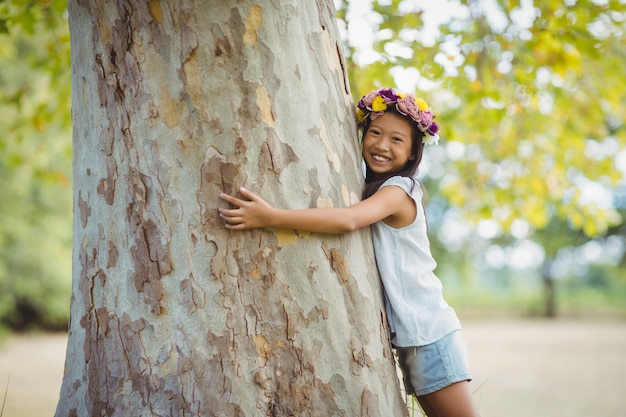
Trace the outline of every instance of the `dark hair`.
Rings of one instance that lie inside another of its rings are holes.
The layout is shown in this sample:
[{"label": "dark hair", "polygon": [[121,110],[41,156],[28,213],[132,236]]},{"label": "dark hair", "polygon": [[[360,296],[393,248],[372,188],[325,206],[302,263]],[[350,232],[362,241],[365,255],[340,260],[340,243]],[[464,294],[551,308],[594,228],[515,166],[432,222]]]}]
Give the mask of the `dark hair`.
[{"label": "dark hair", "polygon": [[[375,174],[366,163],[365,186],[362,195],[363,200],[373,195],[386,180],[394,176],[401,176],[409,178],[413,181],[412,187],[416,186],[414,178],[416,176],[423,154],[424,146],[423,137],[426,135],[418,129],[415,123],[410,123],[412,131],[412,146],[411,153],[414,158],[409,160],[405,166],[400,171],[381,174]],[[362,130],[362,141],[366,134],[370,127],[372,118],[368,118],[365,123]],[[392,112],[401,115],[393,108],[388,108],[386,112]],[[410,122],[412,120],[406,119]]]}]

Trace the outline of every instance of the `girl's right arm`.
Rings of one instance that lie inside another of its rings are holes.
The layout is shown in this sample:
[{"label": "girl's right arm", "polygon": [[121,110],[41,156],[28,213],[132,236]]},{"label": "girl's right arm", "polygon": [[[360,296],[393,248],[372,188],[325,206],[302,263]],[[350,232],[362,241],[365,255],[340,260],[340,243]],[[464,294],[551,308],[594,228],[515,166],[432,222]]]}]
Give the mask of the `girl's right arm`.
[{"label": "girl's right arm", "polygon": [[223,193],[219,197],[237,207],[232,209],[219,208],[220,217],[224,220],[226,229],[241,230],[264,227],[286,228],[321,233],[346,233],[372,224],[380,220],[410,217],[414,217],[415,207],[412,199],[400,187],[390,186],[382,188],[369,198],[347,208],[280,209],[272,207],[260,197],[244,188],[240,188],[240,193],[246,200],[241,199]]}]

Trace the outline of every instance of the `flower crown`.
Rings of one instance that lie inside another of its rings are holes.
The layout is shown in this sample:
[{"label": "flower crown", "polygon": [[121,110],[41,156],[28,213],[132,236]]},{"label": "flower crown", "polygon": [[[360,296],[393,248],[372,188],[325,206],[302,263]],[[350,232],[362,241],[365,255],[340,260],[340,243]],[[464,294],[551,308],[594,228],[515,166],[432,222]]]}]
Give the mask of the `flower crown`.
[{"label": "flower crown", "polygon": [[393,106],[397,112],[404,116],[409,117],[416,125],[420,131],[428,135],[424,137],[424,143],[429,144],[437,144],[439,139],[439,126],[434,120],[435,116],[427,103],[423,99],[400,93],[391,88],[382,88],[384,89],[374,90],[362,97],[357,105],[357,120],[359,128],[363,128],[368,118],[372,120],[383,115],[389,106]]}]

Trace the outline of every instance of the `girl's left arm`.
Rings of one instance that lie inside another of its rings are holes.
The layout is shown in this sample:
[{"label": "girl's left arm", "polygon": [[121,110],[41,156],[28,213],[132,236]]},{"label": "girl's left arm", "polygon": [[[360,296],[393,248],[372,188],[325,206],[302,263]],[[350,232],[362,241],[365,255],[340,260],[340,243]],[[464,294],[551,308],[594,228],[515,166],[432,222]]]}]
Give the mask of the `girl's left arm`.
[{"label": "girl's left arm", "polygon": [[398,214],[402,210],[413,210],[413,203],[409,196],[399,187],[383,187],[369,198],[349,207],[343,208],[278,209],[273,207],[257,195],[243,188],[239,191],[246,200],[225,194],[220,194],[220,198],[237,207],[232,209],[219,208],[219,215],[224,220],[226,228],[234,230],[242,230],[254,228],[269,227],[284,228],[323,233],[346,233],[372,224],[376,222]]}]

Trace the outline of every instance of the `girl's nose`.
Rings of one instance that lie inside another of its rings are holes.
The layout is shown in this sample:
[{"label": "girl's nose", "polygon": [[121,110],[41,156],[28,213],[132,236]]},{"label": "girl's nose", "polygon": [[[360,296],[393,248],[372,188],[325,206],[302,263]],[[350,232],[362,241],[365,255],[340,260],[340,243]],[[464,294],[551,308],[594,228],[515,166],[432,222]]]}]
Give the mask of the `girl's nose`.
[{"label": "girl's nose", "polygon": [[376,140],[375,147],[376,149],[387,150],[389,146],[388,147],[389,143],[387,139],[383,137],[381,137],[377,142]]}]

